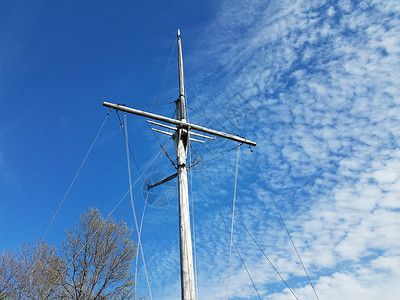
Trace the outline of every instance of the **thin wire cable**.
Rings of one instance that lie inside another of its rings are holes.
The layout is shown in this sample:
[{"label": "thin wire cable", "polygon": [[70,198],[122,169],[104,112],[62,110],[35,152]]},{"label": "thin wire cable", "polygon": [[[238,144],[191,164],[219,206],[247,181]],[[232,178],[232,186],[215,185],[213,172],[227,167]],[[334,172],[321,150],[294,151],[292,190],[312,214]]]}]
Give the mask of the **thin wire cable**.
[{"label": "thin wire cable", "polygon": [[[138,242],[139,248],[141,252],[143,264],[144,269],[146,277],[149,290],[150,299],[152,299],[152,295],[150,286],[148,274],[144,256],[143,247],[141,243],[140,235],[138,235],[139,237]],[[131,205],[133,214],[134,215],[135,225],[137,232],[139,232],[138,224],[137,221],[136,214],[134,206],[133,201],[131,201]]]},{"label": "thin wire cable", "polygon": [[[144,217],[147,205],[149,193],[149,191],[148,190],[146,197],[143,210],[141,221],[138,237],[138,238],[141,242],[141,235],[142,227],[144,219]],[[135,278],[138,278],[138,273],[137,275],[138,267],[138,254],[136,257]],[[135,288],[135,300],[136,298],[136,286]]]},{"label": "thin wire cable", "polygon": [[[280,273],[266,254],[260,245],[254,237],[250,232],[241,219],[235,212],[235,216],[241,224],[247,233],[251,238],[253,241],[257,246],[270,265],[276,273],[284,283],[289,290],[296,299],[299,300],[295,293],[294,292]],[[215,180],[212,180],[212,181],[214,185],[217,189],[222,198],[224,199],[228,206],[232,209],[232,208],[228,200],[227,200],[218,186]],[[212,177],[208,170],[204,165],[200,165],[201,168],[202,166],[207,173],[211,178],[213,178]],[[218,209],[218,207],[216,203],[215,201],[215,203]]]},{"label": "thin wire cable", "polygon": [[269,185],[266,179],[265,178],[258,161],[252,149],[251,151],[253,154],[256,164],[260,171],[260,173],[267,188],[271,198],[273,202],[277,212],[284,227],[293,247],[299,260],[311,286],[317,299],[319,300],[319,298],[316,291],[314,286],[311,280],[303,262],[295,244],[290,233],[288,229],[281,213],[275,200],[275,198]]},{"label": "thin wire cable", "polygon": [[[228,226],[225,221],[223,217],[220,209],[211,190],[209,183],[205,177],[205,176],[201,167],[200,169],[201,173],[205,182],[206,182],[208,188],[211,196],[217,209],[223,223],[228,234],[231,234],[229,230]],[[235,241],[233,239],[232,241],[234,246],[240,258],[242,263],[251,282],[259,298],[261,299],[261,297],[257,289],[254,281],[251,276],[249,271],[244,261],[243,257],[242,257],[238,248]],[[205,167],[204,168],[206,171]]]},{"label": "thin wire cable", "polygon": [[[142,255],[142,258],[148,286],[149,286],[149,280],[148,278],[146,265],[144,257],[143,248],[141,242],[141,233],[143,221],[146,205],[148,198],[148,192],[146,198],[145,203],[145,207],[143,211],[142,218],[141,226],[140,227],[138,237],[138,247]],[[139,189],[134,198],[133,203],[137,197],[145,184],[153,172],[158,163],[161,156],[161,152],[164,150],[160,150],[155,163],[153,167],[146,178]],[[137,254],[136,259],[135,276],[137,279],[137,270],[138,260],[138,256]],[[167,146],[171,140],[171,138],[169,138],[164,145],[163,147],[161,144],[161,148],[166,147],[168,147]],[[133,212],[135,215],[135,211],[133,208]],[[123,215],[124,216],[127,211],[127,209]],[[146,169],[144,172],[147,172],[147,167]],[[137,222],[136,225],[136,230],[137,228]],[[151,289],[150,292],[151,294]]]},{"label": "thin wire cable", "polygon": [[49,230],[57,215],[59,211],[70,191],[83,166],[92,149],[108,118],[110,113],[111,109],[110,109],[105,118],[92,143],[81,164],[72,181],[64,196],[55,213],[43,236],[42,235],[41,241],[43,241]]},{"label": "thin wire cable", "polygon": [[[238,145],[215,157],[209,160],[202,163],[202,166],[204,166],[223,156],[239,147],[240,145],[239,143]],[[201,166],[201,165],[199,165],[190,169],[194,170],[202,167]],[[207,152],[208,150],[211,154],[211,152],[207,149]],[[197,152],[196,155],[198,155]]]},{"label": "thin wire cable", "polygon": [[197,281],[198,277],[197,270],[197,260],[196,243],[195,224],[194,205],[193,189],[192,170],[189,170],[190,174],[191,194],[192,217],[193,239],[194,261],[195,283],[195,292],[196,300],[198,297],[198,286]]},{"label": "thin wire cable", "polygon": [[214,120],[207,117],[203,114],[190,107],[187,106],[187,110],[188,109],[194,112],[204,118],[210,122],[215,124],[218,125],[218,126],[226,131],[235,135],[233,132],[220,123]]},{"label": "thin wire cable", "polygon": [[[150,125],[148,125],[151,131],[156,139],[159,145],[163,150],[166,156],[174,167],[175,168],[177,168],[176,164],[174,162],[170,156],[169,155],[165,148],[166,147],[163,147],[158,137],[153,130],[151,130]],[[171,135],[171,137],[170,140],[172,137]]]},{"label": "thin wire cable", "polygon": [[232,215],[231,223],[230,240],[230,247],[229,260],[228,271],[227,290],[227,299],[229,299],[229,285],[230,275],[231,255],[232,249],[233,235],[234,225],[235,207],[236,195],[237,187],[238,171],[239,165],[240,147],[240,143],[237,149],[236,168],[235,175],[234,194],[233,200]]},{"label": "thin wire cable", "polygon": [[[129,180],[130,193],[131,203],[131,205],[133,201],[132,188],[132,181],[131,177],[130,160],[129,153],[131,149],[128,141],[127,126],[126,113],[124,113],[124,129],[121,127],[123,127],[117,110],[116,111],[120,123],[120,127],[124,135],[126,147],[127,157],[128,174]],[[136,253],[136,265],[135,271],[137,268],[137,263],[138,253]],[[135,283],[137,282],[137,275],[136,270],[135,272]],[[136,287],[137,285],[135,284],[134,292],[135,297],[136,299]],[[138,241],[138,247],[140,247],[140,241]]]},{"label": "thin wire cable", "polygon": [[[110,211],[105,220],[106,221],[110,218],[113,213],[119,206],[125,198],[129,193],[131,189],[131,188],[130,188],[119,201],[115,207]],[[89,239],[80,249],[76,255],[76,256],[80,254],[81,252],[87,245],[97,233],[99,229],[97,229]],[[144,174],[151,165],[152,165],[156,158],[159,158],[162,152],[162,150],[161,149],[148,165],[145,169],[143,173]],[[139,180],[141,178],[137,178],[137,180],[133,183],[132,188],[135,186]],[[65,274],[61,274],[56,278],[55,282],[57,282],[60,278],[60,277],[64,275]],[[71,260],[66,266],[66,268],[68,268],[72,262]],[[47,287],[50,288],[50,287],[51,286]]]},{"label": "thin wire cable", "polygon": [[124,101],[124,106],[133,106],[137,107],[150,106],[158,106],[169,105],[171,104],[170,101],[169,102],[154,104],[138,104],[136,103],[132,104],[134,103],[129,104],[131,103],[125,103]]},{"label": "thin wire cable", "polygon": [[[152,295],[149,280],[143,252],[143,247],[141,247],[140,233],[139,231],[136,214],[134,206],[134,202],[132,191],[132,181],[131,176],[130,161],[129,148],[130,150],[128,139],[127,122],[126,113],[124,113],[125,138],[126,146],[127,163],[128,167],[128,173],[130,189],[131,206],[132,208],[136,230],[138,234],[138,246],[141,251],[144,267],[148,286],[150,297],[151,300],[152,300]],[[135,288],[135,296],[136,294],[136,286]]]},{"label": "thin wire cable", "polygon": [[[168,73],[171,64],[173,53],[175,49],[177,43],[176,39],[173,45],[169,58],[166,66],[161,80],[157,90],[156,95],[154,98],[153,104],[150,104],[146,106],[151,106],[150,111],[152,111],[152,108],[157,105],[164,105],[158,103],[160,99],[160,95],[161,95],[166,81],[166,77]],[[160,146],[163,150],[166,155],[173,165],[174,165],[173,161],[170,158],[168,154],[165,149],[166,146],[163,147],[160,142],[157,136],[153,132]],[[141,227],[140,229],[138,239],[138,246],[139,248],[142,252],[142,257],[143,259],[144,260],[143,251],[141,246],[140,237]],[[135,222],[136,228],[137,230],[137,221],[135,212],[134,207],[132,207],[134,215]],[[140,173],[141,173],[136,161],[131,151],[131,154],[134,160],[136,166],[139,172]],[[147,269],[146,271],[145,261],[144,261],[143,261],[147,279],[148,282]],[[145,207],[143,213],[142,218],[141,226],[142,228],[144,213],[145,213]],[[120,118],[117,110],[117,114],[120,121],[121,128],[122,130],[122,126]],[[148,194],[147,195],[145,205],[146,208],[146,206]],[[136,275],[137,273],[137,261],[136,263]],[[150,296],[151,297],[151,293],[150,286],[149,286]],[[158,100],[157,104],[156,105],[157,98]],[[168,144],[170,140],[170,138],[167,143]],[[136,292],[136,286],[135,288],[135,294]],[[125,136],[125,132],[123,130],[124,134]],[[137,255],[136,259],[136,261],[138,257]]]},{"label": "thin wire cable", "polygon": [[[156,105],[157,97],[159,102],[160,97],[163,92],[164,87],[166,82],[166,78],[169,71],[169,69],[171,65],[173,54],[175,50],[177,42],[177,40],[176,38],[172,47],[168,61],[163,73],[162,78],[159,85],[157,89],[156,95],[153,102],[153,106]],[[151,109],[150,110],[151,112]]]},{"label": "thin wire cable", "polygon": [[[143,251],[143,247],[141,241],[141,233],[144,217],[146,206],[147,205],[149,192],[148,191],[146,196],[145,203],[145,204],[142,215],[140,228],[138,232],[138,246],[141,252],[145,272],[148,286],[149,288],[150,296],[151,300],[152,298],[149,281],[149,277],[148,277],[146,265]],[[158,158],[149,174],[144,181],[137,194],[136,195],[134,201],[142,189],[144,185],[147,180],[151,175],[156,167],[161,156],[159,154]],[[161,147],[162,148],[167,147],[172,138],[169,138],[164,145],[164,146],[160,145]],[[135,274],[137,274],[138,256],[136,258],[136,267]],[[132,206],[133,213],[136,221],[136,217],[134,207]],[[137,223],[135,220],[136,230],[137,228]],[[162,150],[160,150],[160,154]],[[132,204],[133,206],[133,201]]]},{"label": "thin wire cable", "polygon": [[[142,173],[138,164],[133,154],[129,145],[128,144],[130,154],[140,175],[142,174]],[[119,115],[118,110],[115,110],[118,118],[121,130],[124,136],[124,141],[126,137],[125,136],[125,132],[123,128],[125,126],[123,126]],[[124,115],[125,117],[125,112]]]},{"label": "thin wire cable", "polygon": [[[198,295],[197,274],[197,260],[196,245],[195,224],[194,206],[193,189],[193,180],[192,171],[189,167],[188,169],[190,177],[191,198],[192,225],[193,243],[194,261],[195,291],[195,298],[198,299]],[[189,151],[189,160],[191,163],[192,159],[192,147],[189,140],[189,146],[190,144]],[[187,118],[189,123],[190,123],[189,116],[187,113]]]}]

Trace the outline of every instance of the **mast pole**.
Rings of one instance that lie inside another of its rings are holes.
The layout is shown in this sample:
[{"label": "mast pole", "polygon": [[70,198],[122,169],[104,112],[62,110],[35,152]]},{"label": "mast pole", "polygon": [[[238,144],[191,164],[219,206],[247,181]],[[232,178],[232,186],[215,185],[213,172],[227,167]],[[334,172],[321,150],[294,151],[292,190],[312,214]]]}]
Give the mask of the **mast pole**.
[{"label": "mast pole", "polygon": [[[195,292],[193,264],[192,242],[190,225],[189,202],[188,192],[187,169],[186,158],[187,160],[187,149],[189,142],[189,127],[179,127],[173,136],[174,140],[178,171],[179,216],[180,255],[181,283],[181,300],[195,300]],[[179,79],[179,97],[176,102],[176,115],[178,120],[186,123],[185,104],[185,97],[182,50],[180,30],[178,30],[178,57]]]},{"label": "mast pole", "polygon": [[[250,146],[256,146],[256,142],[248,140],[246,138],[229,134],[194,124],[186,122],[185,103],[185,97],[182,50],[180,31],[178,29],[178,57],[179,79],[179,97],[176,101],[176,119],[174,119],[159,115],[107,102],[103,102],[104,106],[170,124],[176,125],[176,130],[173,137],[177,162],[178,189],[179,199],[179,226],[180,248],[181,289],[181,300],[195,300],[195,289],[193,263],[193,255],[190,222],[187,172],[187,150],[190,139],[190,131],[193,130],[232,140],[242,144],[247,144]],[[153,121],[148,122],[172,129],[170,126],[157,123]],[[171,175],[157,185],[172,179]],[[201,136],[203,135],[194,133],[193,135]],[[206,139],[211,137],[203,136]]]}]

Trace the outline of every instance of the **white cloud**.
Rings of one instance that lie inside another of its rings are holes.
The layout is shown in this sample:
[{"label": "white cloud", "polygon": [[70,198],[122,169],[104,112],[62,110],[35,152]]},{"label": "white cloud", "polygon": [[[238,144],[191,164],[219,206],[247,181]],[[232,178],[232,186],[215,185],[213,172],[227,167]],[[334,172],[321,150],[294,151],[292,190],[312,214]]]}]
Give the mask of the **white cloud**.
[{"label": "white cloud", "polygon": [[[218,20],[205,29],[204,36],[199,37],[200,49],[207,49],[207,63],[199,67],[206,75],[200,74],[198,85],[204,92],[204,99],[213,99],[212,105],[203,104],[205,110],[221,123],[229,127],[232,122],[215,107],[221,107],[238,92],[256,110],[250,115],[239,114],[245,119],[234,131],[258,142],[255,152],[310,275],[321,299],[391,299],[398,293],[400,242],[396,235],[400,229],[400,177],[398,173],[400,165],[399,143],[400,137],[400,78],[396,76],[400,62],[400,20],[394,16],[400,13],[399,3],[395,1],[340,1],[331,5],[318,1],[300,1],[260,2],[252,4],[236,1],[222,2]],[[238,212],[271,260],[301,299],[311,299],[315,297],[293,250],[260,178],[253,174],[258,172],[251,157],[243,155],[239,180]],[[196,234],[198,239],[199,291],[200,299],[221,299],[226,297],[227,254],[229,241],[211,199],[201,188],[199,205],[207,217],[201,219],[200,228]],[[292,299],[293,297],[236,220],[235,235],[258,288],[265,299]],[[236,255],[233,262],[230,298],[257,299],[252,286]],[[230,202],[235,157],[234,153],[209,169]],[[220,198],[223,216],[229,221],[230,210]],[[211,81],[218,89],[208,88]]]}]

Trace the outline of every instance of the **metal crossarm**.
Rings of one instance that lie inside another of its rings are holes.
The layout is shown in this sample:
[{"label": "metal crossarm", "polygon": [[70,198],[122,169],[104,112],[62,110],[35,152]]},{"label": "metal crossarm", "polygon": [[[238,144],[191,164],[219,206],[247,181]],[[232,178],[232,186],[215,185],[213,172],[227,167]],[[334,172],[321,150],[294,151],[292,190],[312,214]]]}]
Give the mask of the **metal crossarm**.
[{"label": "metal crossarm", "polygon": [[256,146],[256,142],[251,141],[246,139],[242,137],[231,135],[226,133],[211,129],[201,126],[185,122],[180,120],[174,119],[151,113],[135,109],[120,105],[107,102],[103,102],[103,106],[130,113],[148,118],[167,123],[177,125],[190,130],[194,130],[224,138],[229,139],[235,141],[239,143],[247,144],[251,146]]},{"label": "metal crossarm", "polygon": [[[177,128],[172,126],[164,125],[166,124],[158,123],[153,121],[147,120],[147,122],[152,124],[166,128],[173,130],[176,130]],[[191,132],[190,135],[192,135],[205,138],[208,139],[214,140],[216,139],[214,135],[213,137],[208,136],[193,132]]]}]

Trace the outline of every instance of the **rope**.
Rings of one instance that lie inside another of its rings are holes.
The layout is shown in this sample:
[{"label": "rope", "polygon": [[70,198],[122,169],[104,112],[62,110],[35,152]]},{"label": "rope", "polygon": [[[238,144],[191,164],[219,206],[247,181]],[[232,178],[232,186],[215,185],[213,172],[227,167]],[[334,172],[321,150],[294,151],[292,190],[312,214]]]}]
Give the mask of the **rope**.
[{"label": "rope", "polygon": [[[149,289],[150,293],[150,297],[152,297],[149,282],[149,278],[148,278],[146,265],[144,257],[143,248],[141,242],[141,233],[144,216],[148,198],[148,192],[145,201],[145,205],[142,216],[141,221],[140,229],[138,230],[137,222],[135,222],[136,228],[138,232],[138,247],[141,252],[144,268],[146,275],[147,282]],[[153,167],[146,178],[147,179],[143,179],[143,182],[141,186],[135,196],[131,202],[132,203],[134,202],[145,184],[153,172],[161,156],[161,154],[162,150],[160,150],[157,155],[151,162],[150,164],[144,171],[136,181],[134,185],[136,184],[140,177],[142,177],[149,167],[154,161],[157,157],[157,159]],[[136,257],[135,275],[135,279],[137,276],[138,254]],[[161,148],[166,148],[171,140],[171,138],[169,138]],[[133,213],[136,220],[136,218],[135,211],[133,207]],[[122,218],[126,214],[127,210],[123,214]],[[135,295],[136,293],[136,285],[135,287]]]},{"label": "rope", "polygon": [[[192,226],[193,242],[194,262],[195,292],[195,298],[198,299],[198,295],[197,274],[197,260],[196,245],[195,224],[194,206],[193,189],[193,180],[192,171],[190,167],[188,169],[190,176],[191,199],[191,204],[192,212],[191,210],[192,216]],[[192,159],[192,147],[189,141],[190,148],[189,146],[189,161],[193,160]],[[189,117],[187,114],[188,121],[189,123]]]},{"label": "rope", "polygon": [[147,104],[127,103],[123,102],[125,103],[124,105],[131,107],[133,106],[138,107],[153,106],[151,107],[156,106],[170,105],[171,103],[172,102],[167,102],[155,104]]},{"label": "rope", "polygon": [[190,107],[187,106],[187,110],[188,109],[192,111],[201,116],[210,122],[215,124],[219,126],[219,127],[232,134],[234,134],[233,132],[224,126],[220,123],[214,120],[207,117],[203,114]]},{"label": "rope", "polygon": [[[266,254],[260,245],[256,240],[253,235],[252,235],[238,215],[235,212],[235,216],[238,220],[256,245],[267,260],[270,265],[284,283],[289,290],[296,299],[298,300],[298,298],[280,273]],[[212,181],[214,185],[217,189],[219,193],[225,201],[230,208],[232,208],[230,204],[227,200],[218,186],[216,185],[215,180],[212,180]],[[211,178],[211,176],[207,169],[203,164],[204,169],[208,174]],[[214,202],[218,209],[218,206],[214,199]]]},{"label": "rope", "polygon": [[[158,104],[160,96],[162,93],[165,85],[168,72],[171,65],[173,55],[177,42],[176,38],[175,40],[171,50],[170,55],[168,59],[167,64],[165,68],[159,85],[157,89],[156,95],[154,99],[153,104],[152,106],[156,105],[157,97],[158,99],[157,105]],[[151,109],[150,110],[151,112]]]},{"label": "rope", "polygon": [[[142,184],[135,196],[133,200],[133,202],[135,201],[146,182],[153,172],[158,163],[159,160],[161,156],[161,149],[158,154],[157,159],[148,176],[144,179]],[[144,216],[146,206],[148,198],[148,192],[145,201],[145,205],[142,216],[140,230],[139,228],[138,241],[139,239],[138,245],[138,249],[142,249],[141,238],[141,233]],[[137,256],[136,254],[135,276],[136,279],[137,277],[138,256],[138,254]],[[144,259],[143,251],[141,250],[142,256],[142,257],[144,264],[145,271],[147,271]],[[131,205],[129,205],[125,211],[121,218],[123,218]],[[164,146],[166,147],[169,143],[171,139],[169,139]],[[148,279],[147,277],[147,282],[149,286],[149,283]],[[154,162],[154,158],[153,160],[150,165]],[[148,168],[146,168],[145,171],[146,172]],[[135,288],[135,294],[136,292],[136,286]]]},{"label": "rope", "polygon": [[[149,192],[148,190],[147,193],[143,210],[141,221],[140,227],[139,229],[138,240],[140,240],[140,246],[141,244],[141,234],[142,228],[144,217],[145,212],[147,205],[148,198]],[[135,274],[135,278],[138,278],[137,272],[138,268],[138,254],[136,257]],[[135,300],[136,298],[136,284],[135,286]],[[149,286],[149,281],[148,284]]]},{"label": "rope", "polygon": [[[164,146],[163,147],[158,137],[154,132],[152,129],[151,131],[155,137],[159,145],[162,149],[169,160],[176,170],[178,168],[175,163],[169,155],[166,150]],[[149,127],[150,129],[150,126]],[[172,136],[171,137],[172,139]]]},{"label": "rope", "polygon": [[144,269],[148,286],[149,291],[150,299],[152,299],[152,295],[150,286],[148,274],[146,266],[145,259],[143,251],[143,247],[141,243],[140,234],[138,227],[138,225],[135,211],[133,201],[131,201],[132,212],[133,212],[135,222],[135,226],[138,233],[138,246],[140,250],[142,257]]},{"label": "rope", "polygon": [[[241,255],[237,247],[235,242],[233,240],[233,224],[234,208],[233,211],[232,220],[231,239],[230,250],[229,265],[230,268],[231,253],[232,243],[233,243],[239,256],[254,287],[260,299],[261,298],[254,283]],[[237,178],[240,144],[239,145],[207,162],[203,163],[203,166],[220,157],[232,151],[236,148],[238,148],[237,162],[236,171],[235,185],[234,196],[234,202],[235,204],[236,190]],[[227,131],[231,131],[229,130],[219,123],[213,120],[208,118],[202,114],[189,107],[186,103],[186,108],[198,114],[205,118],[205,119],[218,125]],[[228,228],[225,222],[219,209],[218,210],[220,215],[225,225],[227,231],[229,232]],[[196,163],[189,167],[190,171],[191,171],[197,168],[192,168],[197,164],[201,162],[199,161]],[[228,284],[227,299],[229,294],[229,268],[228,271]],[[197,272],[195,275],[195,279],[196,289],[197,291]],[[194,212],[193,214],[193,236],[194,234]],[[194,249],[195,256],[195,272],[196,272],[196,254]],[[195,250],[195,237],[194,239],[194,248]],[[190,157],[192,152],[189,152]],[[191,185],[192,183],[192,176],[191,178]],[[192,203],[192,210],[193,208],[193,201]],[[200,169],[202,173],[204,178],[202,170]],[[199,167],[202,168],[201,164]],[[189,116],[188,121],[189,123]],[[188,116],[188,110],[187,111]],[[191,162],[191,157],[190,160]],[[215,198],[214,201],[215,203]],[[185,100],[186,101],[186,97]]]},{"label": "rope", "polygon": [[[197,169],[202,167],[200,166],[204,166],[217,159],[221,157],[234,150],[240,146],[240,144],[238,144],[238,145],[215,157],[209,160],[204,162],[200,165],[196,167],[192,166],[192,170],[196,170]],[[212,154],[214,154],[210,152],[212,151],[210,151],[206,148],[204,148]],[[201,145],[203,146],[202,143]]]},{"label": "rope", "polygon": [[[130,191],[131,204],[136,230],[138,233],[138,246],[141,251],[147,282],[150,296],[150,300],[152,297],[150,285],[148,277],[148,275],[143,252],[143,247],[141,247],[140,233],[138,227],[137,219],[134,207],[134,201],[132,191],[132,186],[131,171],[130,167],[129,144],[128,139],[127,122],[126,113],[124,113],[125,136],[126,148],[127,162],[128,168],[128,172]],[[135,296],[136,294],[136,284],[135,286]]]},{"label": "rope", "polygon": [[[142,175],[142,173],[134,156],[129,145],[128,143],[128,145],[130,154],[140,175]],[[116,114],[118,118],[121,130],[121,132],[122,132],[124,136],[124,140],[126,139],[125,132],[123,128],[125,126],[123,126],[119,115],[118,110],[114,110],[116,111]],[[124,118],[126,115],[126,113],[124,113]]]},{"label": "rope", "polygon": [[311,280],[303,262],[293,240],[280,211],[278,207],[271,189],[270,189],[269,185],[266,180],[260,166],[258,161],[253,151],[251,151],[253,154],[256,164],[260,171],[260,173],[267,188],[271,198],[272,199],[277,212],[284,227],[293,247],[299,260],[311,286],[317,299],[319,300],[319,298],[316,291],[314,286]]},{"label": "rope", "polygon": [[[140,178],[140,177],[133,183],[132,188],[130,188],[119,201],[115,207],[109,213],[105,220],[106,221],[110,218],[112,214],[119,206],[128,194],[133,187],[136,185]],[[82,246],[76,255],[79,255],[81,252],[88,244],[97,233],[99,229],[97,229],[85,244],[85,245]],[[156,159],[160,157],[162,151],[160,150],[157,154],[148,165],[145,169],[143,175],[147,170],[153,163]],[[60,278],[60,277],[65,275],[66,274],[61,274],[56,278],[55,282],[57,282]],[[66,268],[68,268],[72,262],[71,260],[66,266]]]},{"label": "rope", "polygon": [[194,258],[194,262],[195,290],[195,298],[198,299],[198,286],[197,281],[198,277],[197,272],[197,261],[196,244],[195,225],[194,205],[193,191],[192,172],[193,171],[189,170],[190,177],[191,191],[191,196],[192,216],[192,222],[193,244]]},{"label": "rope", "polygon": [[48,232],[58,213],[65,200],[71,189],[83,166],[92,149],[108,118],[110,113],[111,109],[110,109],[105,118],[92,143],[81,164],[72,181],[70,185],[60,203],[53,217],[44,234],[41,239],[41,241],[43,241]]},{"label": "rope", "polygon": [[[205,176],[202,169],[200,169],[202,175],[204,180],[206,183],[209,190],[211,196],[217,209],[221,219],[222,220],[226,230],[228,234],[232,234],[229,231],[228,225],[226,223],[223,217],[220,209],[214,197],[209,184],[205,177]],[[234,240],[232,240],[232,241],[244,267],[249,278],[259,298],[261,299],[261,297],[259,293],[247,267],[244,261],[236,244]],[[205,168],[204,168],[207,172],[208,173],[207,169]]]},{"label": "rope", "polygon": [[235,174],[234,196],[233,198],[232,217],[231,223],[230,240],[230,249],[229,258],[228,273],[227,292],[227,299],[229,299],[229,283],[230,275],[231,255],[233,238],[234,221],[235,209],[235,205],[237,186],[238,172],[239,164],[240,148],[240,144],[237,149],[236,169]]}]

